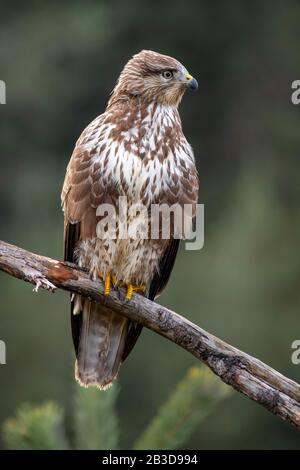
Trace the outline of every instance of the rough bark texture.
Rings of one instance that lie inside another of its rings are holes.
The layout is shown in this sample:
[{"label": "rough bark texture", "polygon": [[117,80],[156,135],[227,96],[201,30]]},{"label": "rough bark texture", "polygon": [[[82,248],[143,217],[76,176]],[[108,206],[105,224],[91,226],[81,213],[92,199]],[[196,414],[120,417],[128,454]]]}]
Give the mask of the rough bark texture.
[{"label": "rough bark texture", "polygon": [[91,281],[87,273],[73,265],[37,255],[12,245],[0,241],[0,269],[12,276],[31,283],[35,286],[35,290],[42,288],[54,291],[57,288],[83,295],[94,301],[103,303],[115,311],[139,323],[175,343],[203,362],[226,383],[275,414],[300,428],[300,386],[296,383],[257,359],[235,348],[197,326],[182,316],[135,293],[131,301],[125,301],[125,291],[121,289],[114,289],[108,297],[104,296],[102,283]]}]

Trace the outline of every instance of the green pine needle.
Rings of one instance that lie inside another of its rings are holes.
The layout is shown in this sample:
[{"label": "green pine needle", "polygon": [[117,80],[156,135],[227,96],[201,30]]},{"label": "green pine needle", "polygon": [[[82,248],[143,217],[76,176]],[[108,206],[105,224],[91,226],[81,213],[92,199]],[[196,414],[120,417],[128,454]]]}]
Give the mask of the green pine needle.
[{"label": "green pine needle", "polygon": [[64,433],[62,424],[63,420],[63,412],[56,404],[49,402],[39,406],[35,406],[27,404],[22,405],[16,414],[16,418],[7,419],[3,426],[3,438],[7,448],[14,450],[42,450],[67,449],[68,445]]},{"label": "green pine needle", "polygon": [[185,377],[177,386],[174,392],[164,405],[160,409],[158,414],[136,442],[133,448],[146,450],[175,449],[188,440],[189,437],[202,420],[204,420],[215,408],[216,404],[230,393],[231,389],[226,385],[209,370],[205,367],[196,367],[189,369]]},{"label": "green pine needle", "polygon": [[118,392],[116,385],[112,386],[108,390],[102,391],[96,388],[84,388],[76,385],[75,396],[75,407],[74,411],[75,429],[75,443],[77,449],[98,450],[116,449],[118,444],[119,431],[118,430],[118,422],[115,409],[115,405]]},{"label": "green pine needle", "polygon": [[[173,394],[161,408],[157,416],[140,437],[134,445],[133,449],[174,449],[185,443],[199,423],[205,419],[209,413],[215,409],[216,404],[230,393],[232,390],[206,368],[193,367],[189,370],[184,378],[177,386]],[[74,432],[76,449],[99,450],[117,449],[119,435],[118,422],[115,409],[118,391],[116,385],[105,391],[94,388],[87,389],[76,386],[74,404]],[[63,411],[55,404],[50,402],[39,406],[25,404],[16,412],[16,418],[8,419],[3,426],[3,436],[7,448],[19,450],[40,450],[65,449],[69,448],[63,428]]]}]

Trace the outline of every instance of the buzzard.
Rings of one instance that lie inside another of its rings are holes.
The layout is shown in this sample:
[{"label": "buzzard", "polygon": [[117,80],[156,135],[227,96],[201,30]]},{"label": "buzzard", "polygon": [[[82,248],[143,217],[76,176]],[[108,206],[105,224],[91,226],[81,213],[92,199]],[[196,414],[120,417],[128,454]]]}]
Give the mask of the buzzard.
[{"label": "buzzard", "polygon": [[[136,290],[151,299],[157,297],[166,285],[173,267],[179,244],[173,217],[168,237],[163,237],[160,225],[156,237],[128,235],[130,229],[143,222],[147,233],[152,222],[151,207],[157,205],[180,206],[191,205],[193,218],[198,196],[198,178],[192,149],[182,131],[178,106],[186,89],[197,90],[197,82],[180,62],[171,57],[144,49],[130,59],[121,73],[104,112],[88,125],[79,138],[68,165],[62,192],[62,203],[64,214],[64,259],[87,269],[93,279],[100,278],[104,281],[105,294],[109,295],[110,289],[117,284],[124,287],[128,302]],[[120,366],[135,345],[142,327],[115,313],[103,305],[97,304],[79,295],[71,297],[71,320],[73,340],[76,354],[75,377],[82,386],[94,385],[102,389],[108,388],[116,377]],[[120,198],[125,198],[128,206],[142,205],[147,212],[129,211],[122,215],[118,205]],[[104,216],[102,207],[115,209],[114,215]],[[128,230],[125,237],[121,228],[125,223]],[[107,226],[115,221],[113,233]],[[163,221],[159,214],[159,224]]]}]

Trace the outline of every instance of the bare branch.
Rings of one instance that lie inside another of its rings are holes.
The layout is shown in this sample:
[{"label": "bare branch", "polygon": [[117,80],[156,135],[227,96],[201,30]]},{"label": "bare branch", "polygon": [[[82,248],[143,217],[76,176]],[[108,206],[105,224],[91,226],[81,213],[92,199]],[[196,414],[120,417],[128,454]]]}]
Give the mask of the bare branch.
[{"label": "bare branch", "polygon": [[104,296],[102,283],[90,280],[86,272],[73,265],[37,255],[12,245],[0,241],[0,269],[14,277],[32,283],[36,289],[41,288],[53,291],[58,288],[85,296],[96,302],[100,302],[122,315],[144,326],[175,343],[203,362],[226,383],[258,403],[271,412],[300,428],[300,386],[296,383],[257,359],[237,349],[212,335],[178,314],[139,295],[134,294],[132,300],[126,302],[125,293],[122,289],[114,289],[108,297]]}]

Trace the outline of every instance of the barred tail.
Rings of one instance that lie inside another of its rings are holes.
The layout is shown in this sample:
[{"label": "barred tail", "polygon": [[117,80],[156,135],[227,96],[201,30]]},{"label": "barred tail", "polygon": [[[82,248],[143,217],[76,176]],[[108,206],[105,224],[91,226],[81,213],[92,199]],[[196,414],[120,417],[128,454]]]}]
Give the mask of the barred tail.
[{"label": "barred tail", "polygon": [[76,296],[75,305],[80,302],[82,314],[82,320],[79,339],[76,365],[75,366],[75,377],[80,384],[86,387],[92,385],[96,386],[102,389],[108,388],[117,376],[119,368],[121,364],[129,326],[129,322],[126,318],[115,313],[104,306]]}]

